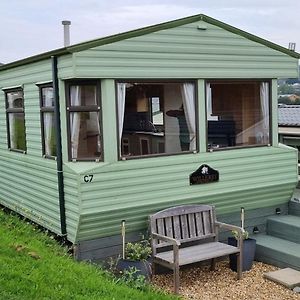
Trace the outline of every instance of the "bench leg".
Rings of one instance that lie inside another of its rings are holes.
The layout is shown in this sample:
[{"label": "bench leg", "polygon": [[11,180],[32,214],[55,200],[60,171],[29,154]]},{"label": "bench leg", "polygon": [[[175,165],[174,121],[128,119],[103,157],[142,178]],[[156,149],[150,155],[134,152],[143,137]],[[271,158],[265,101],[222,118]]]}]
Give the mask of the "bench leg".
[{"label": "bench leg", "polygon": [[180,279],[179,276],[179,268],[180,267],[176,266],[174,268],[174,291],[177,295],[179,292]]},{"label": "bench leg", "polygon": [[152,262],[151,266],[152,268],[152,274],[155,275],[156,273],[156,263]]},{"label": "bench leg", "polygon": [[212,260],[211,258],[211,265],[210,270],[213,271],[215,270],[216,260],[214,257]]},{"label": "bench leg", "polygon": [[237,279],[241,279],[242,277],[242,256],[240,252],[237,256],[238,256],[237,259]]}]

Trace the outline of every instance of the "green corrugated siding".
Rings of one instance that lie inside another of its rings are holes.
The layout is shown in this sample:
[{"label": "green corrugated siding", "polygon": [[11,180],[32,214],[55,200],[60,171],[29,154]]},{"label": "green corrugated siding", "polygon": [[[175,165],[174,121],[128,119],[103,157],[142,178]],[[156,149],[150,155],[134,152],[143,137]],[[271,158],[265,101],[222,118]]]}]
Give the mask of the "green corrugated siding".
[{"label": "green corrugated siding", "polygon": [[[263,147],[261,148],[246,149],[189,155],[183,155],[139,160],[121,161],[114,164],[98,167],[90,172],[82,174],[80,182],[81,210],[80,225],[78,235],[78,240],[85,240],[119,234],[121,220],[126,219],[128,223],[128,230],[133,231],[145,229],[148,214],[164,207],[172,206],[183,203],[211,203],[216,205],[218,213],[222,214],[237,211],[242,205],[247,209],[254,209],[283,203],[287,202],[297,181],[296,162],[296,151],[272,147]],[[189,175],[205,162],[220,172],[220,182],[212,183],[193,186],[189,186]],[[91,173],[95,176],[92,183],[84,183],[82,175]]]},{"label": "green corrugated siding", "polygon": [[[10,208],[31,219],[56,233],[60,234],[60,219],[57,181],[56,160],[42,158],[39,88],[35,84],[52,80],[51,60],[45,60],[33,64],[12,69],[0,72],[0,88],[19,86],[23,86],[24,96],[25,122],[26,130],[27,154],[18,153],[8,150],[7,141],[5,103],[5,93],[0,90],[0,171],[1,175],[0,186],[0,203]],[[77,193],[77,177],[75,176],[75,185],[71,182],[74,176],[66,171],[66,198],[67,204],[68,230],[70,234],[70,239],[74,241],[78,222],[78,207],[73,208],[72,205],[76,207]]]},{"label": "green corrugated siding", "polygon": [[58,77],[61,79],[73,78],[74,76],[73,57],[70,53],[69,55],[65,55],[61,56],[58,57]]},{"label": "green corrugated siding", "polygon": [[[297,60],[285,54],[211,24],[200,21],[160,31],[97,47],[74,54],[75,71],[76,77],[128,78],[266,78],[297,77]],[[207,30],[197,30],[198,25],[205,23]]]}]

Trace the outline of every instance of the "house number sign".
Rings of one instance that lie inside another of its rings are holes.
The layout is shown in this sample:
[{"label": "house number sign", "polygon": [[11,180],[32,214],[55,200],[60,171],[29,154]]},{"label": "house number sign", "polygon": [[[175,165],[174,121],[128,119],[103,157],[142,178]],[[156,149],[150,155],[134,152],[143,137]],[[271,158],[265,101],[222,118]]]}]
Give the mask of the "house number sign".
[{"label": "house number sign", "polygon": [[83,181],[86,183],[89,183],[93,181],[93,176],[95,175],[93,175],[89,174],[91,175],[86,175],[83,177]]},{"label": "house number sign", "polygon": [[205,164],[203,164],[194,172],[190,175],[190,185],[203,184],[213,182],[215,182],[219,180],[219,172],[216,170]]}]

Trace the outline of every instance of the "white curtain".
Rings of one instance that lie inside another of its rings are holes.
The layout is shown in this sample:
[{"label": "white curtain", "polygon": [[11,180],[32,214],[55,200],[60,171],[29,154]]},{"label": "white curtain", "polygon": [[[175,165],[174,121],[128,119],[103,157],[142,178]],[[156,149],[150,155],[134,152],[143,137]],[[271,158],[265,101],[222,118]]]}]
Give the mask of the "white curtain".
[{"label": "white curtain", "polygon": [[[16,142],[15,129],[15,114],[11,113],[8,114],[9,118],[9,127],[10,143],[10,147],[14,149],[17,148]],[[7,95],[8,107],[13,109],[14,105],[15,96],[11,94],[13,93],[8,93]]]},{"label": "white curtain", "polygon": [[[51,139],[53,127],[53,113],[46,113],[48,112],[44,113],[44,129],[45,149],[45,154],[48,155],[52,155],[51,143]],[[47,107],[53,107],[53,89],[51,88],[46,88],[44,94],[44,106]]]},{"label": "white curtain", "polygon": [[212,116],[212,92],[210,84],[208,83],[206,86],[206,96],[207,102],[206,100],[207,104],[207,120],[213,121],[217,121],[218,120],[218,116]]},{"label": "white curtain", "polygon": [[196,148],[196,130],[195,109],[195,93],[194,84],[188,83],[183,83],[181,87],[181,91],[183,102],[183,104],[185,115],[186,120],[190,135],[190,150],[195,150]]},{"label": "white curtain", "polygon": [[[72,112],[70,115],[71,138],[71,150],[72,158],[76,159],[78,156],[79,137],[80,129],[80,112]],[[70,97],[71,95],[71,102],[72,106],[77,106],[81,104],[81,87],[79,86],[71,86]]]},{"label": "white curtain", "polygon": [[123,130],[124,116],[125,110],[125,106],[126,88],[126,83],[118,83],[117,88],[117,92],[118,110],[119,132],[119,136],[120,148],[121,146],[121,142]]},{"label": "white curtain", "polygon": [[265,82],[262,82],[260,88],[260,105],[261,103],[262,124],[261,129],[262,127],[262,133],[260,137],[262,143],[264,144],[268,144],[269,142],[269,83]]},{"label": "white curtain", "polygon": [[[96,114],[96,129],[98,134],[97,137],[97,152],[101,153],[102,152],[101,141],[100,123],[99,117],[99,114],[98,112],[94,114]],[[94,103],[97,103],[97,95],[96,88],[95,86],[94,97]],[[91,113],[90,113],[91,115],[93,114]]]}]

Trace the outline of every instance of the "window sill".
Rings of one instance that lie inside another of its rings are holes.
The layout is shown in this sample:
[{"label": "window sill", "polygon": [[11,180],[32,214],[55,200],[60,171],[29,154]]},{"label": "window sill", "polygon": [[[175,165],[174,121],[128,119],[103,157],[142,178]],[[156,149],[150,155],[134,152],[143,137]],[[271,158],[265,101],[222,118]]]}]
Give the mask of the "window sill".
[{"label": "window sill", "polygon": [[252,145],[236,146],[227,147],[217,148],[212,148],[208,149],[207,147],[207,152],[210,152],[225,151],[239,149],[257,148],[260,147],[270,147],[273,145],[269,144],[261,144],[259,145]]},{"label": "window sill", "polygon": [[11,152],[15,152],[25,154],[27,154],[27,151],[25,150],[26,151],[18,149],[9,148],[7,149]]},{"label": "window sill", "polygon": [[200,152],[197,150],[193,150],[195,151],[185,151],[178,153],[164,153],[152,154],[136,156],[122,156],[118,159],[121,161],[131,160],[138,159],[152,158],[163,157],[179,155],[194,154],[196,154]]}]

